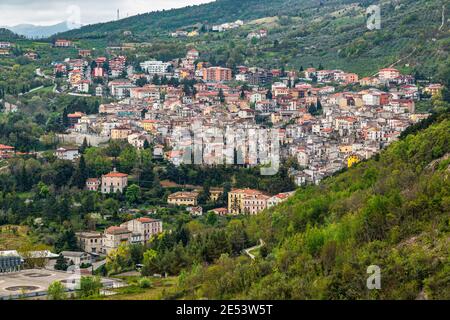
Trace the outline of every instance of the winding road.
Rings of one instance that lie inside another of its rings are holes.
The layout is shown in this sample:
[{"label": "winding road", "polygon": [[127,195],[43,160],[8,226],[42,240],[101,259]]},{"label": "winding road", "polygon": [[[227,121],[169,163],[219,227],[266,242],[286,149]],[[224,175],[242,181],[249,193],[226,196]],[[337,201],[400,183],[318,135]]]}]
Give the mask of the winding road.
[{"label": "winding road", "polygon": [[244,249],[245,254],[249,256],[252,260],[255,260],[256,256],[251,253],[251,251],[259,249],[265,245],[265,243],[261,238],[260,240],[260,244],[247,249]]}]

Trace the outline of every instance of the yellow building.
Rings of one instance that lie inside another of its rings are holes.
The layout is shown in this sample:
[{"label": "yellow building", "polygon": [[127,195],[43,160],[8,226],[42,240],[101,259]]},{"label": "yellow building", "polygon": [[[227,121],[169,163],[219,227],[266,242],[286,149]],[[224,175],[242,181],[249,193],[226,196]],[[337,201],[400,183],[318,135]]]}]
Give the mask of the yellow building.
[{"label": "yellow building", "polygon": [[444,85],[438,84],[431,84],[425,88],[424,91],[425,92],[433,96],[437,95],[442,92],[443,86]]},{"label": "yellow building", "polygon": [[351,155],[348,159],[347,161],[348,165],[349,168],[358,163],[361,161],[359,157],[355,155]]},{"label": "yellow building", "polygon": [[156,130],[156,126],[157,122],[156,120],[142,120],[141,122],[141,126],[145,131],[150,132],[154,132]]},{"label": "yellow building", "polygon": [[259,190],[247,189],[235,189],[228,193],[228,210],[229,214],[233,214],[235,215],[240,214],[244,214],[245,212],[245,199],[252,196],[262,195],[262,192],[258,191]]},{"label": "yellow building", "polygon": [[273,123],[277,123],[281,121],[282,119],[282,117],[280,113],[272,113],[271,116],[271,122]]},{"label": "yellow building", "polygon": [[116,127],[111,130],[111,139],[114,140],[126,140],[128,137],[132,132],[133,131],[129,128],[125,127]]},{"label": "yellow building", "polygon": [[190,71],[186,69],[182,69],[181,71],[180,69],[180,78],[182,79],[189,78],[191,74],[191,72]]},{"label": "yellow building", "polygon": [[223,194],[223,189],[221,188],[211,188],[210,191],[210,200],[214,202],[217,202],[222,194]]},{"label": "yellow building", "polygon": [[342,145],[340,146],[339,147],[339,151],[342,153],[349,153],[353,151],[352,145]]},{"label": "yellow building", "polygon": [[195,30],[190,32],[189,32],[187,36],[190,37],[194,37],[199,36],[199,32]]},{"label": "yellow building", "polygon": [[168,204],[180,206],[196,206],[197,204],[198,197],[199,193],[197,192],[177,192],[168,196]]}]

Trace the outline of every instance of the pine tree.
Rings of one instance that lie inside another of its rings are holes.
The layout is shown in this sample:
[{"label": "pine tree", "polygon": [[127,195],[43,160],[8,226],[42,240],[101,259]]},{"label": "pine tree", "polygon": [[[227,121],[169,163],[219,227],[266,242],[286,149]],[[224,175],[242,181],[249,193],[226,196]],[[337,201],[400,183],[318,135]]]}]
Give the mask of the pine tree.
[{"label": "pine tree", "polygon": [[68,266],[62,254],[60,254],[56,261],[55,266],[54,265],[55,270],[66,271],[68,267]]},{"label": "pine tree", "polygon": [[80,148],[80,151],[83,155],[88,147],[88,145],[86,137],[85,137],[82,144]]}]

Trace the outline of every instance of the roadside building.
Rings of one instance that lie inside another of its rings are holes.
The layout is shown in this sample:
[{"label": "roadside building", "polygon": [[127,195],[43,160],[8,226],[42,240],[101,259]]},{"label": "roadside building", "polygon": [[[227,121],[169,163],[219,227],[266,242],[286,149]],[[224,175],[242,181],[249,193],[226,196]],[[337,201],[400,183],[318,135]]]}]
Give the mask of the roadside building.
[{"label": "roadside building", "polygon": [[67,148],[61,147],[63,148],[58,148],[55,153],[55,155],[58,159],[62,160],[73,161],[79,158],[80,156],[78,148]]}]

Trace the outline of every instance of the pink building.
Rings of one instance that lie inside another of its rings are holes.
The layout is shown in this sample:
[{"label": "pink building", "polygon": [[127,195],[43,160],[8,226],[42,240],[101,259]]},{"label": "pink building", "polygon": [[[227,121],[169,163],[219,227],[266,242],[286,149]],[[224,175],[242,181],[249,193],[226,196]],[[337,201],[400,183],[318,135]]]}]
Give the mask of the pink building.
[{"label": "pink building", "polygon": [[123,173],[121,173],[117,172],[114,168],[114,171],[106,175],[103,175],[102,178],[101,188],[101,192],[105,194],[110,193],[114,193],[118,191],[123,192],[126,187],[127,187],[128,183],[128,175]]},{"label": "pink building", "polygon": [[89,178],[91,179],[87,179],[86,184],[86,189],[90,191],[98,191],[99,187],[100,187],[101,183],[100,179],[96,178]]}]

